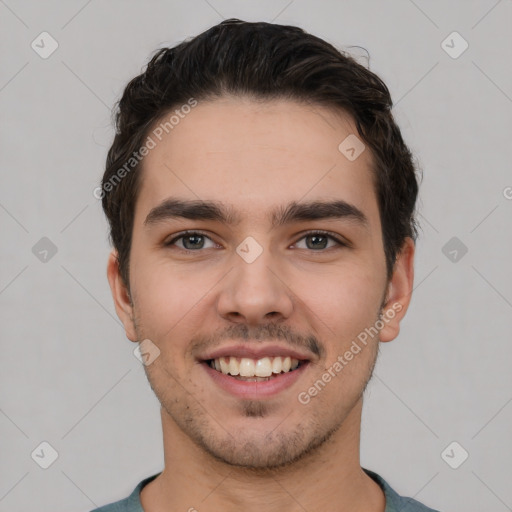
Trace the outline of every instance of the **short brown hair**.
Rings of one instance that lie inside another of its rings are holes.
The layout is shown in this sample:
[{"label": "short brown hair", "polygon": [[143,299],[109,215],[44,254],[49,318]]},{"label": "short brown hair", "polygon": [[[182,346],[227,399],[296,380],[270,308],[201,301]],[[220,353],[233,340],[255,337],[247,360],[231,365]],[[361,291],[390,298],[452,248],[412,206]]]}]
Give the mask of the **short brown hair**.
[{"label": "short brown hair", "polygon": [[280,98],[301,101],[342,110],[353,116],[359,135],[371,151],[374,163],[373,173],[381,221],[388,280],[391,276],[395,261],[406,237],[417,239],[417,227],[414,211],[418,191],[417,172],[411,154],[391,113],[392,101],[388,88],[378,76],[357,62],[354,58],[321,39],[307,33],[300,28],[261,22],[252,23],[230,18],[175,47],[158,50],[143,72],[128,83],[116,110],[116,135],[108,154],[102,184],[102,205],[110,225],[110,240],[117,252],[121,276],[129,290],[129,261],[136,201],[140,185],[141,162],[133,160],[133,172],[128,172],[125,165],[139,151],[152,127],[174,108],[186,104],[192,97],[197,101],[214,99],[227,95],[246,95],[260,100]]}]

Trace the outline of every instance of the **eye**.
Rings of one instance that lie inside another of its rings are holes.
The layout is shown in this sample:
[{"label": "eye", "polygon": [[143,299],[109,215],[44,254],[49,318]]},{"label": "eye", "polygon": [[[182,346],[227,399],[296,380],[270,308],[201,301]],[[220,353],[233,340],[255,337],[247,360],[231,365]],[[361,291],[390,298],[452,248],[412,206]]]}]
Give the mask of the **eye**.
[{"label": "eye", "polygon": [[[179,234],[170,240],[164,243],[165,247],[176,246],[182,250],[189,252],[197,252],[202,249],[218,247],[213,240],[204,233],[197,231],[187,231]],[[322,231],[313,231],[306,234],[295,243],[295,246],[303,250],[303,248],[315,251],[322,251],[329,248],[338,247],[348,247],[348,244],[343,241],[339,238],[328,232]],[[306,239],[306,247],[298,247],[298,243]],[[329,247],[329,241],[334,242]],[[210,245],[206,244],[210,241]]]},{"label": "eye", "polygon": [[[165,246],[170,246],[177,245],[181,249],[188,251],[195,251],[201,249],[213,247],[216,245],[209,237],[204,234],[200,232],[192,231],[188,231],[178,235],[169,241],[164,243]],[[210,241],[212,245],[208,246],[205,246],[205,242],[206,240]],[[181,247],[177,242],[181,241]]]},{"label": "eye", "polygon": [[[315,251],[322,250],[333,247],[328,245],[329,240],[334,241],[334,246],[349,246],[337,237],[324,231],[315,231],[308,233],[296,242],[295,246],[302,240],[306,240],[306,248]],[[303,246],[298,248],[304,248]]]}]

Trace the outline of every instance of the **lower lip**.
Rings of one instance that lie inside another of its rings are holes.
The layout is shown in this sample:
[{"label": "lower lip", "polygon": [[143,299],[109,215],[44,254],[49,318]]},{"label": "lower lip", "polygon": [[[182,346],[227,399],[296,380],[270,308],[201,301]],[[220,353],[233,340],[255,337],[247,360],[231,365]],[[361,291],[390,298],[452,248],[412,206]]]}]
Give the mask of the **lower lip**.
[{"label": "lower lip", "polygon": [[289,388],[299,379],[308,366],[308,362],[304,362],[295,370],[279,374],[267,381],[254,382],[239,380],[231,376],[222,373],[212,368],[205,361],[202,365],[208,374],[213,380],[217,384],[225,391],[239,398],[250,400],[262,399],[272,397]]}]

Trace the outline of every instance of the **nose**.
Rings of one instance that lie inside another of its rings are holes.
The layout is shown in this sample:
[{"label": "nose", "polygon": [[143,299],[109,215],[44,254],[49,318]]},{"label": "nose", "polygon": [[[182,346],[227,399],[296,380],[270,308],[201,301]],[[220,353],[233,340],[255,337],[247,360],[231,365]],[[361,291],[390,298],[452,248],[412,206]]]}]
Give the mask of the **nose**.
[{"label": "nose", "polygon": [[222,285],[217,305],[219,315],[232,322],[250,325],[259,325],[271,322],[278,322],[289,318],[292,313],[294,304],[292,299],[293,295],[288,283],[279,274],[279,266],[273,261],[269,250],[264,250],[255,261],[249,262],[245,260],[237,254],[232,255],[235,268],[221,281]]}]

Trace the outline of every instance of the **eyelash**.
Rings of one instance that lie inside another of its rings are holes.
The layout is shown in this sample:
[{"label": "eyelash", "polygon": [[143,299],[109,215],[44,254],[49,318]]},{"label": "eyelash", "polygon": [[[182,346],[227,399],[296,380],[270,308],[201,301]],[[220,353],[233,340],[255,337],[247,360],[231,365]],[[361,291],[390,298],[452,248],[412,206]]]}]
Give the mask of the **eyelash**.
[{"label": "eyelash", "polygon": [[[333,234],[327,231],[315,230],[317,231],[311,231],[304,234],[295,242],[295,244],[301,240],[309,236],[319,235],[324,236],[333,240],[341,247],[349,247],[349,244],[345,242]],[[171,240],[164,243],[164,247],[169,247],[174,245],[176,241],[177,241],[188,236],[197,235],[207,238],[213,242],[210,237],[206,234],[200,231],[186,231],[179,234]],[[183,248],[178,247],[179,250],[186,253],[196,253],[201,252],[201,249],[195,250],[191,250]],[[315,250],[309,249],[310,252],[325,252],[329,249],[324,249]]]}]

